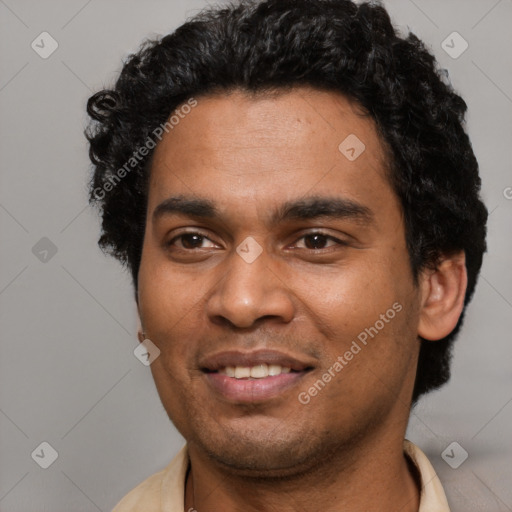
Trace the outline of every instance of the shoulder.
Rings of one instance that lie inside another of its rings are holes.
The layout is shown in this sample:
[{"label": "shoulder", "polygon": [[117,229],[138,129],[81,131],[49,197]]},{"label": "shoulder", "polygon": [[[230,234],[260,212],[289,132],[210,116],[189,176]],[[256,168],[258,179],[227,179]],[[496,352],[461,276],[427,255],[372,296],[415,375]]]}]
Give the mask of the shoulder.
[{"label": "shoulder", "polygon": [[406,439],[404,442],[404,451],[416,467],[420,476],[421,484],[420,507],[418,512],[450,512],[449,507],[444,490],[440,481],[435,471],[428,458],[419,447]]},{"label": "shoulder", "polygon": [[[160,499],[163,476],[167,468],[165,468],[149,477],[134,488],[126,495],[121,500],[115,507],[112,512],[129,512],[139,510],[145,510],[145,512],[160,512]],[[143,503],[145,507],[141,507]]]},{"label": "shoulder", "polygon": [[184,486],[185,475],[188,462],[188,454],[185,446],[164,469],[148,477],[134,488],[119,501],[111,512],[134,512],[144,510],[144,512],[161,512],[163,501],[183,502]]}]

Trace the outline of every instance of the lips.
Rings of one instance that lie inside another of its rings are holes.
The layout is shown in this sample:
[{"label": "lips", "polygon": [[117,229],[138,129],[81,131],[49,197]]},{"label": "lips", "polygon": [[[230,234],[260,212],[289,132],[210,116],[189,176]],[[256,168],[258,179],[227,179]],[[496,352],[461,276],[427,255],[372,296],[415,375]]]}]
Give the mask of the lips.
[{"label": "lips", "polygon": [[312,361],[276,351],[262,350],[250,352],[232,351],[218,353],[202,359],[199,365],[209,386],[213,392],[232,402],[243,403],[263,402],[278,397],[295,385],[310,371],[314,368]]},{"label": "lips", "polygon": [[205,358],[199,361],[199,366],[203,371],[214,372],[227,367],[252,367],[264,364],[269,365],[278,365],[282,367],[287,367],[294,371],[301,372],[313,366],[312,361],[295,357],[278,351],[259,350],[250,352],[232,351],[221,352]]}]

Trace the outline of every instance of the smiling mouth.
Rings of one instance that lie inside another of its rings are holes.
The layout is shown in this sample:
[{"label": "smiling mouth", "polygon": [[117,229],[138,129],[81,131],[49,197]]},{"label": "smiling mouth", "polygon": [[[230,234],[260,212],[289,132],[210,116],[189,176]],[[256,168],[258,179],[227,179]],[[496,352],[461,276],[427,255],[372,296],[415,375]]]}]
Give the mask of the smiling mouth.
[{"label": "smiling mouth", "polygon": [[217,373],[236,379],[263,379],[268,377],[272,377],[293,372],[297,372],[289,367],[276,364],[269,364],[263,363],[252,366],[228,366],[220,368]]},{"label": "smiling mouth", "polygon": [[243,353],[235,352],[219,354],[206,360],[201,368],[209,389],[217,396],[234,404],[251,403],[261,403],[282,397],[302,380],[308,373],[314,369],[313,365],[279,353],[262,351],[264,352]]}]

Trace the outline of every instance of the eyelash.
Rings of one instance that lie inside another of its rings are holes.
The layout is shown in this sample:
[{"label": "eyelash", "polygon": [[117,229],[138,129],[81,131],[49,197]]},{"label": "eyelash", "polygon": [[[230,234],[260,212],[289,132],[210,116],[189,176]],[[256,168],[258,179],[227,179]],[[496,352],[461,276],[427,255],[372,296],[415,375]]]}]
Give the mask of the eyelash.
[{"label": "eyelash", "polygon": [[[341,240],[321,231],[316,231],[307,233],[298,238],[294,243],[307,237],[317,236],[321,236],[330,241],[334,241],[339,246],[345,246],[348,244]],[[191,236],[195,235],[214,243],[210,238],[203,234],[199,232],[186,232],[176,236],[166,243],[166,247],[172,247],[175,241],[181,239],[185,236]],[[329,246],[324,248],[316,249],[300,248],[310,251],[324,251],[327,249],[332,249],[333,246]],[[184,252],[193,252],[198,248],[194,249],[178,248]]]}]

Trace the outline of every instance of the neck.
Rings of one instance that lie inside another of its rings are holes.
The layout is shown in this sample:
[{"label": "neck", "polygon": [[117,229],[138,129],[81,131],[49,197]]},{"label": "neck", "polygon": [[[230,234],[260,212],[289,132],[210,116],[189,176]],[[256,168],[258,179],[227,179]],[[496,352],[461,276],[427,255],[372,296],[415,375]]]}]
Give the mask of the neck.
[{"label": "neck", "polygon": [[340,448],[323,465],[292,477],[267,479],[239,476],[234,471],[221,468],[198,450],[190,446],[191,469],[186,483],[185,510],[222,510],[226,512],[244,511],[249,512],[268,512],[278,510],[285,512],[300,510],[321,510],[325,512],[338,512],[344,510],[359,512],[370,510],[412,512],[418,512],[420,491],[414,470],[403,453],[403,432],[398,436],[386,439],[380,436]]}]

